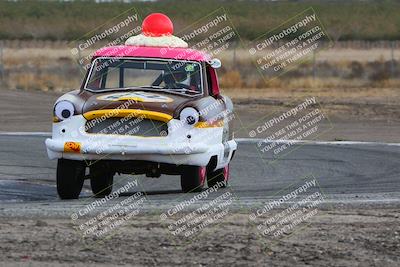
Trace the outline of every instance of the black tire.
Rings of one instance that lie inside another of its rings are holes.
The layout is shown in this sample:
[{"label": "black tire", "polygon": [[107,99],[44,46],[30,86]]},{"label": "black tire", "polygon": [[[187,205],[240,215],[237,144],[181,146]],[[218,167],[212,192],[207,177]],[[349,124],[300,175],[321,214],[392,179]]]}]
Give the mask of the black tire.
[{"label": "black tire", "polygon": [[206,177],[206,167],[192,166],[185,166],[181,175],[181,185],[182,191],[186,193],[189,192],[198,192],[202,191],[203,188],[205,183]]},{"label": "black tire", "polygon": [[111,194],[113,186],[113,181],[114,173],[106,172],[104,173],[91,174],[90,177],[90,182],[92,191],[95,197],[101,198]]},{"label": "black tire", "polygon": [[57,190],[58,194],[61,199],[78,199],[83,186],[86,166],[83,161],[79,161],[63,159],[59,159],[57,166]]},{"label": "black tire", "polygon": [[229,164],[223,168],[216,170],[207,174],[207,181],[208,187],[212,187],[216,185],[218,183],[222,183],[221,188],[224,188],[228,186],[229,174]]}]

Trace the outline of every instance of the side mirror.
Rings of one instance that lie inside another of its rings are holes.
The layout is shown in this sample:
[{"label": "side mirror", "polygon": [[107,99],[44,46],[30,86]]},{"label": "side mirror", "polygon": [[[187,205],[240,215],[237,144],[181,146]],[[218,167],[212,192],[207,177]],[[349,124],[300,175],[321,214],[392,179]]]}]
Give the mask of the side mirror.
[{"label": "side mirror", "polygon": [[212,68],[217,69],[221,67],[222,65],[221,61],[219,59],[215,58],[213,59],[209,62],[209,63]]}]

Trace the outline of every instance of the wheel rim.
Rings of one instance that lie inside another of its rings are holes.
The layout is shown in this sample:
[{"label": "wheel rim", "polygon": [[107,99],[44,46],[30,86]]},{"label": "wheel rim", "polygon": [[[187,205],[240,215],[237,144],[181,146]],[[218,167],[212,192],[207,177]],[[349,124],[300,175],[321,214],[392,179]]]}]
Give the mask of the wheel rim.
[{"label": "wheel rim", "polygon": [[227,182],[229,178],[229,165],[228,165],[224,167],[223,172],[224,178],[224,182]]},{"label": "wheel rim", "polygon": [[204,185],[206,177],[206,167],[201,167],[199,168],[199,172],[200,184],[203,185]]}]

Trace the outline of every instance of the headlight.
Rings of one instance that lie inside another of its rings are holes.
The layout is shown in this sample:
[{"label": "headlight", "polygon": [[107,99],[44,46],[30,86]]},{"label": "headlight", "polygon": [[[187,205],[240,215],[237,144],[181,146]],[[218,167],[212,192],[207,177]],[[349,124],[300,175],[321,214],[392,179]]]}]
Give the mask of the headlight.
[{"label": "headlight", "polygon": [[64,120],[70,118],[74,113],[74,107],[72,103],[64,100],[57,103],[56,104],[54,110],[55,116],[60,120]]},{"label": "headlight", "polygon": [[180,120],[188,125],[193,126],[199,121],[199,114],[197,110],[191,107],[187,107],[183,109],[180,114]]}]

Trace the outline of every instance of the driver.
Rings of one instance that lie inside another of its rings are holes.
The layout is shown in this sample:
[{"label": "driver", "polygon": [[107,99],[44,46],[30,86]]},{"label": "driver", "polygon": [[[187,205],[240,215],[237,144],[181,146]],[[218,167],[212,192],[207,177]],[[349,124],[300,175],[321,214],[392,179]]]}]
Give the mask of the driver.
[{"label": "driver", "polygon": [[187,79],[187,73],[184,71],[179,71],[175,72],[172,72],[165,74],[163,78],[167,88],[186,88],[186,86],[187,86],[185,82]]}]

